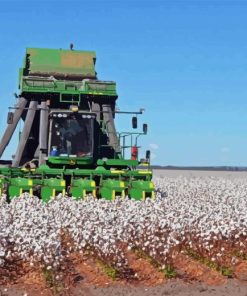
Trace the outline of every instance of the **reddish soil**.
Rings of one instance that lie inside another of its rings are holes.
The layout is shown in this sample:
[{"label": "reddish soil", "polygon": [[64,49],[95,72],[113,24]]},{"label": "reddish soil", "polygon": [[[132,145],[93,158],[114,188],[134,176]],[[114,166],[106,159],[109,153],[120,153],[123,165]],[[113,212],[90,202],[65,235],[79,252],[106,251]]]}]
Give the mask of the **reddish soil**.
[{"label": "reddish soil", "polygon": [[193,280],[197,280],[205,283],[209,285],[221,285],[226,283],[227,279],[216,271],[211,269],[208,267],[199,262],[194,260],[187,256],[182,254],[178,254],[174,259],[173,263],[175,268],[179,271],[178,272],[182,277],[183,278]]},{"label": "reddish soil", "polygon": [[10,295],[25,295],[25,293],[28,295],[36,295],[51,296],[53,295],[52,291],[46,284],[45,280],[42,276],[41,272],[37,270],[29,270],[24,276],[20,277],[13,282],[8,284],[3,285],[0,294],[1,296]]},{"label": "reddish soil", "polygon": [[163,273],[158,271],[148,260],[138,257],[135,253],[131,252],[128,252],[126,257],[127,257],[129,264],[130,269],[132,269],[134,274],[135,282],[139,284],[140,285],[149,286],[153,286],[165,283],[165,278]]},{"label": "reddish soil", "polygon": [[247,286],[244,281],[247,281],[247,263],[243,261],[236,265],[234,272],[235,279],[228,279],[217,272],[202,264],[180,253],[174,260],[174,266],[179,275],[180,279],[167,280],[162,272],[152,265],[148,259],[140,257],[135,252],[125,252],[129,262],[129,267],[132,272],[133,276],[126,279],[119,279],[113,280],[104,273],[100,264],[93,258],[76,253],[72,254],[65,262],[61,272],[63,276],[55,288],[49,288],[44,276],[40,270],[36,269],[26,269],[26,274],[20,276],[13,281],[0,286],[0,296],[9,296],[40,295],[47,296],[60,295],[67,296],[71,295],[76,296],[126,295],[130,296],[135,295],[139,296],[158,295],[198,296],[203,292],[203,296],[210,295],[224,296],[237,295],[246,296]]},{"label": "reddish soil", "polygon": [[75,284],[79,282],[83,282],[86,285],[102,286],[106,286],[110,284],[113,284],[114,281],[110,277],[103,273],[102,268],[98,262],[92,258],[88,256],[83,256],[79,254],[73,254],[70,259],[74,267],[74,274],[72,274],[72,284]]},{"label": "reddish soil", "polygon": [[234,272],[234,276],[238,279],[242,281],[247,281],[247,263],[246,261],[242,261],[238,263],[235,267],[233,271]]}]

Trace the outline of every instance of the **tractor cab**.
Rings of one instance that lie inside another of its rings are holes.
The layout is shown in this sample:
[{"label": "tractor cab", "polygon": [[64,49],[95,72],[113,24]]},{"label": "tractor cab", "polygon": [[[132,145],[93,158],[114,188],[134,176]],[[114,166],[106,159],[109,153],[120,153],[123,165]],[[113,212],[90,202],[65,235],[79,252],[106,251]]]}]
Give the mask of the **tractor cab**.
[{"label": "tractor cab", "polygon": [[79,111],[80,112],[76,112],[60,110],[54,111],[54,110],[50,112],[49,119],[48,151],[48,161],[51,163],[58,163],[65,164],[69,162],[71,164],[76,160],[82,160],[90,162],[93,160],[94,146],[94,127],[96,115],[92,113]]}]

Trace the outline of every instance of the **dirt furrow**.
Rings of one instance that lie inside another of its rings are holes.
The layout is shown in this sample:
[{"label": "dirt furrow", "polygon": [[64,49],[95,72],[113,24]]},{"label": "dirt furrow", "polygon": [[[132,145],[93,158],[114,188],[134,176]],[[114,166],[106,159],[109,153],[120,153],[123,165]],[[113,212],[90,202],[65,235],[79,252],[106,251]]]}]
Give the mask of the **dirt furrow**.
[{"label": "dirt furrow", "polygon": [[235,277],[239,280],[243,281],[247,281],[247,262],[245,261],[240,261],[240,262],[236,264],[233,268],[233,273],[234,277]]},{"label": "dirt furrow", "polygon": [[173,264],[178,273],[182,278],[190,280],[196,280],[204,283],[210,285],[218,285],[225,284],[227,281],[226,277],[225,277],[215,270],[210,269],[209,267],[197,261],[196,261],[188,256],[183,254],[178,254],[173,260]]},{"label": "dirt furrow", "polygon": [[72,284],[83,283],[81,284],[85,285],[106,286],[114,283],[114,280],[108,276],[103,272],[101,267],[99,263],[95,259],[88,256],[83,256],[80,254],[74,254],[72,255],[71,255],[70,259],[73,265],[74,274],[72,274]]},{"label": "dirt furrow", "polygon": [[161,284],[166,282],[165,275],[150,263],[148,259],[139,257],[139,256],[134,253],[135,252],[128,251],[126,254],[129,264],[129,268],[133,270],[135,282],[141,285],[149,286],[153,286]]}]

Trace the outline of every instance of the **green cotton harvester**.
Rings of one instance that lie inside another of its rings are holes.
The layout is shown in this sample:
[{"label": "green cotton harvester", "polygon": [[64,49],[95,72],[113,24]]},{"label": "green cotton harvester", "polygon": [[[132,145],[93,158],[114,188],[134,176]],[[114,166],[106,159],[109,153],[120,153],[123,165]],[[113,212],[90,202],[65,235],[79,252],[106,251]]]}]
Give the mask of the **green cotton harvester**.
[{"label": "green cotton harvester", "polygon": [[[27,192],[32,196],[39,196],[45,203],[59,194],[71,196],[77,199],[84,198],[90,194],[96,197],[112,200],[117,196],[123,197],[127,195],[131,198],[137,200],[154,197],[154,186],[152,182],[152,173],[150,169],[150,152],[147,150],[145,159],[138,161],[138,138],[147,133],[147,124],[143,124],[142,132],[127,132],[117,133],[114,122],[115,114],[132,114],[132,128],[137,129],[137,116],[143,113],[143,108],[136,112],[121,112],[116,109],[116,101],[118,97],[115,82],[98,80],[95,68],[96,57],[95,52],[74,50],[72,45],[70,50],[37,48],[27,48],[22,68],[19,72],[19,85],[20,93],[16,97],[17,101],[14,107],[10,108],[7,119],[7,126],[0,143],[0,158],[10,141],[19,122],[23,120],[23,127],[19,135],[19,139],[15,153],[12,160],[0,160],[0,194],[6,193],[10,200],[15,197]],[[129,150],[129,158],[124,157]]]}]

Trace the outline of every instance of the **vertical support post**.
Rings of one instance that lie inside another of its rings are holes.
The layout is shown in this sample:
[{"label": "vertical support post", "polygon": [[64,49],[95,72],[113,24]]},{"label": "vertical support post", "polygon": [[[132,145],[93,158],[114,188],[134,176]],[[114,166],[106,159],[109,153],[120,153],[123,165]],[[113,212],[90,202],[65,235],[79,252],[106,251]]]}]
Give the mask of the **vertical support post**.
[{"label": "vertical support post", "polygon": [[27,103],[27,101],[25,98],[21,97],[15,106],[16,109],[15,110],[13,118],[13,122],[10,124],[9,123],[2,138],[0,142],[0,159],[6,148],[9,143],[19,121],[23,112],[23,110],[25,107]]},{"label": "vertical support post", "polygon": [[39,158],[39,150],[40,152],[39,144],[36,149],[34,154],[34,158],[37,159]]},{"label": "vertical support post", "polygon": [[96,119],[99,124],[100,122],[100,105],[98,103],[92,102],[92,112],[95,112],[96,114]]},{"label": "vertical support post", "polygon": [[17,167],[20,165],[24,150],[26,146],[28,138],[29,137],[33,122],[37,108],[37,101],[31,101],[29,105],[27,115],[25,120],[23,129],[16,153],[13,161],[12,164],[13,167]]},{"label": "vertical support post", "polygon": [[112,111],[112,109],[110,105],[102,105],[103,109],[103,115],[104,121],[106,125],[106,128],[108,132],[109,139],[109,143],[114,149],[117,154],[121,153],[119,145],[119,143],[115,126]]},{"label": "vertical support post", "polygon": [[49,109],[48,109],[46,101],[42,101],[41,104],[40,117],[39,136],[39,150],[40,148],[39,155],[39,165],[45,163],[45,158],[47,155],[47,151],[48,149],[47,144],[48,126],[48,113]]},{"label": "vertical support post", "polygon": [[123,155],[122,155],[125,160],[125,140],[126,136],[124,134],[123,139]]},{"label": "vertical support post", "polygon": [[101,126],[101,108],[99,103],[93,101],[92,104],[91,108],[92,112],[96,113],[96,119],[97,123],[96,125],[96,129],[98,132],[96,134],[97,136],[95,148],[98,154],[100,154],[101,144],[101,134],[100,130]]}]

